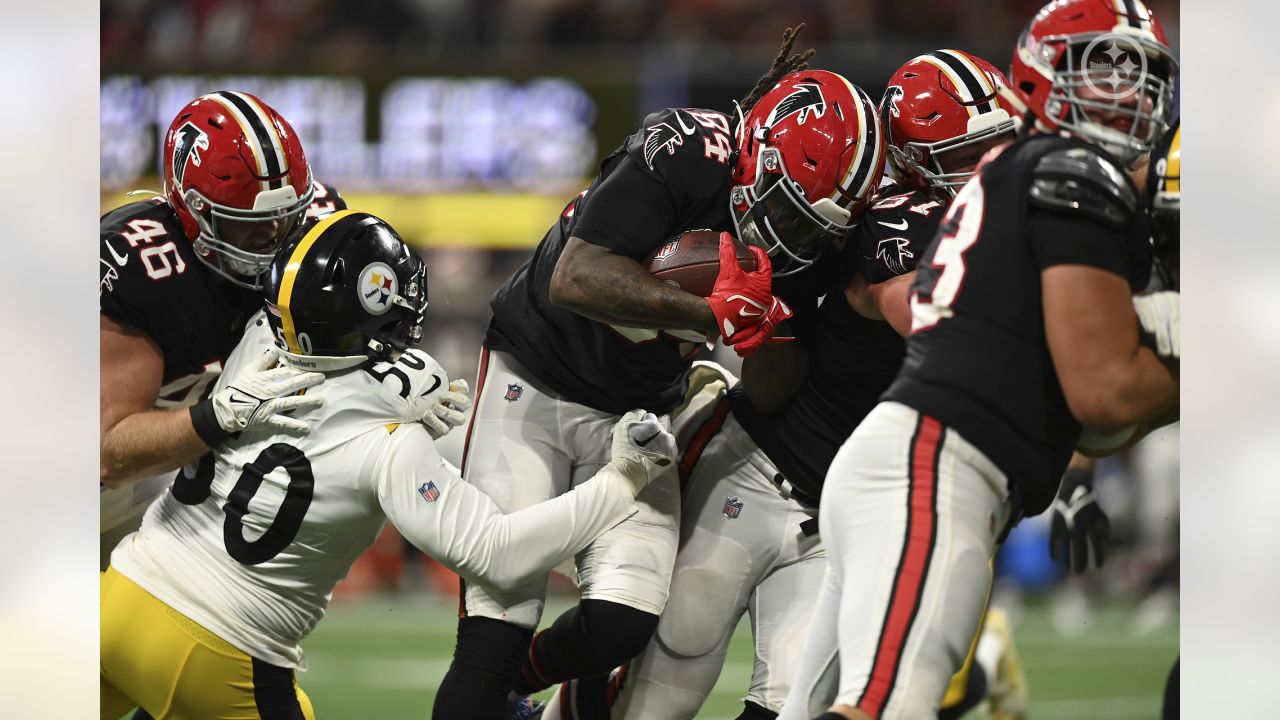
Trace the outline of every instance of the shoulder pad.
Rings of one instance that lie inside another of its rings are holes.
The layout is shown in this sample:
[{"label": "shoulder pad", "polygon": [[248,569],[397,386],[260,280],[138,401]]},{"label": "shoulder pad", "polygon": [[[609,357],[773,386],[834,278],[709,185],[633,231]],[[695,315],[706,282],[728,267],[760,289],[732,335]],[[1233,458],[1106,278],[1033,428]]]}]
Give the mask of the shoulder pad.
[{"label": "shoulder pad", "polygon": [[726,168],[732,149],[732,133],[727,116],[715,111],[670,108],[647,116],[641,129],[630,138],[627,144],[628,150],[651,171],[665,176],[667,169],[678,164],[688,168],[705,167],[718,170]]},{"label": "shoulder pad", "polygon": [[1078,212],[1107,225],[1122,227],[1130,223],[1136,215],[1139,206],[1136,188],[1125,171],[1093,149],[1085,147],[1072,147],[1053,150],[1039,158],[1033,170],[1030,197],[1033,205],[1053,210]]}]

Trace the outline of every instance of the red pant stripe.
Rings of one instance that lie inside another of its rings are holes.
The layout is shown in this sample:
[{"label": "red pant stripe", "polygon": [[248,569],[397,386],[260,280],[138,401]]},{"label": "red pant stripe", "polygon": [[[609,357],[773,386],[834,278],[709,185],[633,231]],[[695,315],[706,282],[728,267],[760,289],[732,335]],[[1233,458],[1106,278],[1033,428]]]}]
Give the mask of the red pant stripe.
[{"label": "red pant stripe", "polygon": [[934,418],[921,414],[910,448],[908,511],[905,537],[871,672],[857,707],[872,718],[879,718],[894,687],[903,651],[918,612],[926,580],[937,531],[936,501],[937,467],[942,435],[942,424]]}]

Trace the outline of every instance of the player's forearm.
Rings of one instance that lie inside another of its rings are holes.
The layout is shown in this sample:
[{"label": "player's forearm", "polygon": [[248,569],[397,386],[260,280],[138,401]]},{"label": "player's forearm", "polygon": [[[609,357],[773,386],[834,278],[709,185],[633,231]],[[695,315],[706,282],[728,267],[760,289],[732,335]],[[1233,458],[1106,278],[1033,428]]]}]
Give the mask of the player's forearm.
[{"label": "player's forearm", "polygon": [[771,414],[782,408],[799,390],[807,375],[809,356],[807,349],[798,342],[767,345],[743,361],[742,372],[743,389],[751,405],[760,413]]},{"label": "player's forearm", "polygon": [[552,280],[551,299],[553,303],[597,321],[639,328],[660,329],[687,329],[716,334],[716,319],[705,299],[675,288],[655,278],[636,262],[623,256],[606,253],[594,256],[587,267],[586,261],[561,261]]},{"label": "player's forearm", "polygon": [[102,436],[100,451],[100,482],[108,487],[117,488],[137,480],[174,470],[198,458],[210,449],[193,430],[189,409],[175,410],[155,410],[131,415],[118,422]]},{"label": "player's forearm", "polygon": [[636,508],[629,482],[610,465],[606,465],[593,479],[560,496],[507,515],[496,514],[481,524],[482,535],[460,563],[457,571],[466,578],[499,588],[510,588],[546,572],[583,549],[603,533],[634,513]]}]

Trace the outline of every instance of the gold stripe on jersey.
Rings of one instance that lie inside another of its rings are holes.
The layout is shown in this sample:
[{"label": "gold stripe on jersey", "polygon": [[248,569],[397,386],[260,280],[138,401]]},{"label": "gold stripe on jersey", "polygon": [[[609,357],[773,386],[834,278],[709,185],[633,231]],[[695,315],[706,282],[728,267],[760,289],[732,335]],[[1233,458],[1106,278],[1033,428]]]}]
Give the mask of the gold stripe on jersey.
[{"label": "gold stripe on jersey", "polygon": [[294,249],[284,270],[280,285],[279,295],[274,302],[280,313],[282,327],[288,351],[297,354],[305,354],[299,342],[290,307],[293,289],[298,270],[310,249],[322,234],[338,220],[355,214],[354,210],[343,210],[334,213],[323,219],[310,229]]},{"label": "gold stripe on jersey", "polygon": [[389,434],[393,433],[397,430],[401,423],[396,422],[394,423],[388,423],[384,426]]},{"label": "gold stripe on jersey", "polygon": [[1164,179],[1162,191],[1168,193],[1180,193],[1180,126],[1175,132],[1170,144],[1170,147],[1165,157],[1165,164]]}]

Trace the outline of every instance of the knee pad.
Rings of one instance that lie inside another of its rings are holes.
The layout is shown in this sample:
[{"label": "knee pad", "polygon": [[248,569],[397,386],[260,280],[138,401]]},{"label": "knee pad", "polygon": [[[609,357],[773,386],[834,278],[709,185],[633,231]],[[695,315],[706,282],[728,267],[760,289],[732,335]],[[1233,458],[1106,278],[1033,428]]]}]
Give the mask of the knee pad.
[{"label": "knee pad", "polygon": [[752,571],[752,558],[746,548],[732,539],[720,536],[710,538],[711,533],[696,529],[685,547],[708,548],[698,565],[679,567],[673,575],[671,590],[657,630],[659,645],[674,658],[696,658],[710,654],[726,642],[736,627],[742,612],[739,596]]}]

